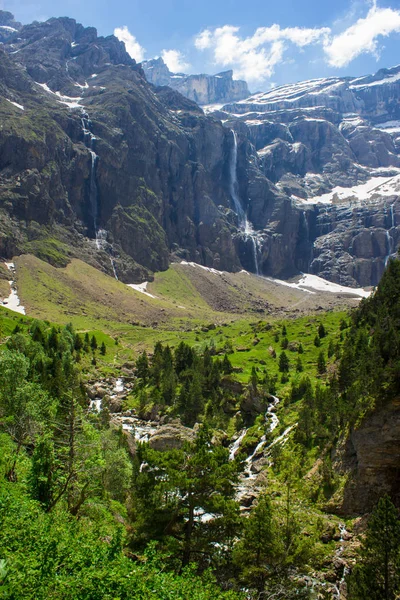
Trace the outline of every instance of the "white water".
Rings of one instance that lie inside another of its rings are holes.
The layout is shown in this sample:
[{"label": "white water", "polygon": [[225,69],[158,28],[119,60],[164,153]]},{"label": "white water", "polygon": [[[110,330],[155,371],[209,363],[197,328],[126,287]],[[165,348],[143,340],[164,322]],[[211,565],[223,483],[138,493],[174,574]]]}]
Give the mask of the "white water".
[{"label": "white water", "polygon": [[[266,430],[252,454],[247,457],[245,461],[245,468],[240,477],[240,485],[238,486],[237,497],[240,503],[241,498],[246,495],[251,487],[251,482],[258,478],[258,474],[252,470],[253,464],[262,451],[264,451],[264,456],[268,456],[269,449],[277,444],[285,442],[295,425],[289,426],[281,435],[276,438],[266,447],[267,435],[273,432],[279,424],[279,420],[275,412],[280,399],[271,395],[272,401],[265,412],[266,426]],[[243,428],[235,441],[229,446],[229,459],[233,460],[238,452],[241,444],[248,430]]]},{"label": "white water", "polygon": [[116,381],[113,391],[117,393],[120,393],[124,391],[124,383],[123,379],[119,378]]},{"label": "white water", "polygon": [[385,258],[385,267],[386,267],[390,258],[393,253],[394,249],[393,246],[394,246],[393,242],[393,238],[391,236],[389,231],[386,231],[387,250],[388,252]]},{"label": "white water", "polygon": [[[9,281],[10,289],[10,295],[6,298],[5,298],[1,304],[10,310],[24,315],[26,314],[25,307],[20,304],[20,300],[18,296],[17,291],[16,285],[14,279]],[[4,264],[11,273],[15,276],[15,267],[14,263],[10,262],[5,262]]]},{"label": "white water", "polygon": [[247,432],[247,429],[243,429],[237,438],[230,447],[229,450],[229,459],[230,461],[234,460],[234,459]]},{"label": "white water", "polygon": [[245,241],[249,240],[252,246],[252,251],[255,271],[258,276],[259,272],[258,249],[258,240],[257,236],[248,220],[239,197],[238,194],[237,167],[237,137],[236,132],[232,129],[233,143],[230,161],[230,192],[237,216],[238,216],[238,224],[244,235]]},{"label": "white water", "polygon": [[[338,584],[334,585],[334,593],[333,598],[336,600],[340,600],[347,597],[347,587],[345,583],[346,578],[349,573],[349,568],[346,566],[344,566],[342,576]],[[339,524],[340,538],[340,546],[334,555],[341,560],[344,550],[344,543],[347,532],[345,524],[341,523]],[[344,592],[344,595],[341,593]]]},{"label": "white water", "polygon": [[150,438],[156,433],[158,428],[143,421],[135,417],[122,418],[122,429],[129,431],[133,435],[135,440],[139,442],[148,442]]},{"label": "white water", "polygon": [[102,400],[100,398],[96,398],[96,399],[90,401],[90,409],[98,413],[101,411],[102,404]]}]

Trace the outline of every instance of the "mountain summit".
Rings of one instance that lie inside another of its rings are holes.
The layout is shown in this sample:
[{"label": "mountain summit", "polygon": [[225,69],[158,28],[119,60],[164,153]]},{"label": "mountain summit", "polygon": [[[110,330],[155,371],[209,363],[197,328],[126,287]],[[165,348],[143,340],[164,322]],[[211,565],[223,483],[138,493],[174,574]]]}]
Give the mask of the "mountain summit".
[{"label": "mountain summit", "polygon": [[158,86],[169,86],[200,105],[208,105],[218,103],[234,102],[251,96],[245,81],[233,79],[233,71],[230,70],[213,75],[198,74],[194,75],[188,75],[181,73],[172,73],[168,68],[162,58],[158,58],[142,62],[142,64],[147,80],[151,83]]}]

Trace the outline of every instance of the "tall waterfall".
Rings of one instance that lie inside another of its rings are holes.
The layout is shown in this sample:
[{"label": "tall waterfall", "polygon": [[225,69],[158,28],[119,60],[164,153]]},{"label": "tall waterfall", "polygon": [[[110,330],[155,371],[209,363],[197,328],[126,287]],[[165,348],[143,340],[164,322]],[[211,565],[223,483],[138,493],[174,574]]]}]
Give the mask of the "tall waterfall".
[{"label": "tall waterfall", "polygon": [[94,143],[96,139],[91,130],[91,122],[87,113],[83,109],[82,111],[81,122],[85,145],[88,149],[91,155],[91,168],[90,177],[89,198],[94,230],[97,240],[98,226],[98,194],[96,176],[98,157],[94,150]]},{"label": "tall waterfall", "polygon": [[98,198],[97,175],[97,170],[98,156],[94,149],[96,138],[91,130],[91,122],[88,114],[83,109],[82,111],[81,122],[85,145],[88,149],[91,155],[91,167],[89,187],[89,199],[96,244],[97,249],[109,253],[111,266],[115,279],[118,280],[118,277],[113,256],[113,247],[107,240],[107,231],[103,229],[98,229]]},{"label": "tall waterfall", "polygon": [[238,224],[241,231],[243,232],[245,240],[250,242],[252,249],[254,268],[257,275],[259,275],[258,246],[258,238],[247,218],[246,212],[243,207],[238,194],[237,165],[238,158],[237,147],[237,137],[236,132],[232,129],[233,140],[233,144],[230,159],[230,192],[233,203],[238,219]]}]

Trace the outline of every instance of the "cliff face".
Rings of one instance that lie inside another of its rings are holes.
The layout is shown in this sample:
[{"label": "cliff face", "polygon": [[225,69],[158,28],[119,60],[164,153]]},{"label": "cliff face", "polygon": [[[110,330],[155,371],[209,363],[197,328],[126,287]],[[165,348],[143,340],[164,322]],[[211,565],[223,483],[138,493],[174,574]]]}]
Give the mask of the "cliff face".
[{"label": "cliff face", "polygon": [[0,110],[5,124],[0,134],[1,203],[3,236],[0,251],[4,256],[23,250],[32,240],[32,221],[46,227],[61,225],[88,259],[102,263],[110,270],[109,260],[102,254],[112,251],[118,273],[125,279],[145,277],[147,272],[167,268],[171,249],[183,258],[230,270],[240,267],[231,233],[233,227],[228,218],[230,202],[227,163],[231,133],[217,121],[206,117],[196,105],[167,88],[155,91],[147,83],[140,67],[128,56],[123,45],[115,37],[99,38],[92,28],[85,29],[71,19],[52,19],[48,22],[24,27],[9,39],[4,51],[0,52],[1,100]]},{"label": "cliff face", "polygon": [[335,466],[344,474],[350,475],[349,482],[345,489],[343,501],[340,510],[346,514],[360,514],[371,511],[381,496],[388,492],[398,506],[400,502],[400,402],[396,401],[377,411],[363,422],[362,426],[351,434],[342,453],[337,454]]},{"label": "cliff face", "polygon": [[206,105],[218,103],[234,102],[246,98],[250,95],[246,81],[233,80],[233,72],[231,70],[214,75],[209,75],[201,74],[195,75],[175,74],[169,71],[162,58],[145,61],[142,65],[146,77],[149,82],[157,86],[162,86],[166,85],[180,92],[181,94],[200,105]]},{"label": "cliff face", "polygon": [[[271,236],[276,239],[282,227],[281,218],[291,219],[289,235],[295,266],[340,283],[368,285],[379,281],[389,256],[397,250],[400,234],[397,208],[400,189],[400,67],[380,70],[376,75],[357,79],[337,78],[307,81],[274,89],[225,106],[214,114],[237,129],[248,142],[253,165],[285,196],[290,198],[292,206],[289,213],[301,211],[302,217],[290,218],[281,203],[274,209],[280,216],[277,224],[260,199],[261,191],[250,174],[252,166],[247,169],[250,181],[247,190],[251,219],[257,230],[263,230],[263,242],[260,259],[262,263],[266,246],[271,246]],[[270,269],[268,262],[262,269]]]},{"label": "cliff face", "polygon": [[[224,106],[224,110],[205,115],[197,104],[170,87],[171,74],[159,60],[152,65],[162,87],[148,84],[141,66],[135,63],[115,36],[98,37],[95,28],[86,28],[67,17],[21,27],[9,13],[0,12],[3,40],[0,56],[0,113],[3,124],[0,135],[0,254],[6,257],[29,250],[58,265],[72,256],[78,256],[112,273],[114,267],[122,281],[139,280],[151,276],[152,271],[166,268],[171,258],[188,260],[230,271],[241,269],[282,277],[308,270],[347,285],[373,285],[379,280],[389,255],[395,252],[400,237],[398,203],[400,179],[398,99],[400,88],[400,67],[361,80],[323,80],[287,86]],[[230,72],[213,77],[201,76],[175,77],[176,86],[185,85],[183,92],[205,102],[221,100],[227,93],[240,94]],[[48,247],[53,236],[63,242],[55,255]]]}]

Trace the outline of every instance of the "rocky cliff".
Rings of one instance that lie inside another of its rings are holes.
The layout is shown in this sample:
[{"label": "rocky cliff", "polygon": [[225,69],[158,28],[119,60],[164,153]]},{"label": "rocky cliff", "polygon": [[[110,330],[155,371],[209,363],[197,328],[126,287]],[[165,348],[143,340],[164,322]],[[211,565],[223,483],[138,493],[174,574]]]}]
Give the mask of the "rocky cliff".
[{"label": "rocky cliff", "polygon": [[233,70],[227,71],[213,75],[200,74],[192,75],[188,75],[180,73],[172,73],[164,62],[162,58],[158,58],[143,62],[142,66],[148,81],[157,86],[168,86],[176,90],[186,97],[201,105],[207,105],[219,103],[233,102],[247,98],[250,94],[246,82],[241,80],[233,80]]},{"label": "rocky cliff", "polygon": [[262,270],[270,270],[270,264],[263,262],[272,238],[280,234],[282,219],[291,221],[290,230],[296,267],[347,284],[375,285],[379,280],[389,256],[395,252],[399,242],[398,198],[400,190],[400,107],[400,67],[380,70],[376,75],[359,78],[334,78],[308,81],[274,89],[269,92],[257,94],[239,102],[228,104],[213,114],[237,129],[246,140],[250,161],[291,203],[290,214],[294,211],[298,219],[283,211],[284,202],[278,202],[279,221],[275,226],[270,214],[265,222],[265,204],[260,212],[260,189],[254,186],[254,177],[250,174],[246,192],[250,208],[249,217],[260,234],[260,261]]},{"label": "rocky cliff", "polygon": [[[243,268],[257,273],[283,277],[307,270],[346,285],[370,285],[378,282],[388,257],[395,252],[399,240],[398,189],[400,178],[398,103],[400,84],[400,68],[383,71],[370,78],[318,80],[281,88],[224,106],[224,110],[205,115],[198,105],[170,87],[149,85],[142,71],[115,36],[98,37],[95,28],[87,28],[65,17],[22,26],[8,13],[0,12],[3,44],[0,49],[0,110],[3,126],[0,132],[0,254],[6,258],[20,252],[31,252],[55,265],[64,264],[75,255],[129,282],[150,278],[153,271],[167,268],[170,260],[191,260],[214,268],[232,271]],[[214,78],[213,93],[232,80],[230,72]]]}]

